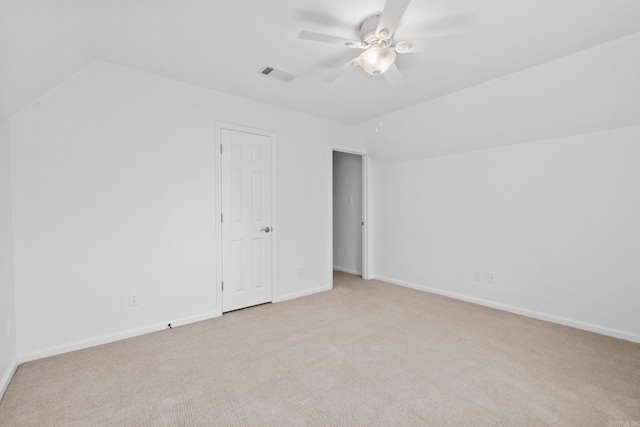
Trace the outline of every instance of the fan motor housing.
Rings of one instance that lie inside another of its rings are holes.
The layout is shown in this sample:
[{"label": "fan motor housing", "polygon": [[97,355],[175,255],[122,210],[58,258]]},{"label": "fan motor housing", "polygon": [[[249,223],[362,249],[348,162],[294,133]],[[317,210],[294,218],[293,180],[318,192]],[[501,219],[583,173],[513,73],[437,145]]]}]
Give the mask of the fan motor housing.
[{"label": "fan motor housing", "polygon": [[376,32],[380,18],[380,14],[376,14],[364,20],[360,28],[360,38],[364,45],[368,45],[379,40],[378,36],[377,38]]}]

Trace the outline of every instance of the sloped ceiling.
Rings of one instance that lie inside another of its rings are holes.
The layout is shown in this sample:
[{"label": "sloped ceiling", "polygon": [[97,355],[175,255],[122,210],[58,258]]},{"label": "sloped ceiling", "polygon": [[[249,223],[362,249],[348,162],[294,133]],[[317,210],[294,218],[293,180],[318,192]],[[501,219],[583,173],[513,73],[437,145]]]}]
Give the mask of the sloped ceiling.
[{"label": "sloped ceiling", "polygon": [[0,0],[0,116],[11,115],[69,77],[94,59],[94,34],[95,30],[94,19],[95,6],[93,0]]},{"label": "sloped ceiling", "polygon": [[[349,1],[339,0],[280,0],[274,1],[238,0],[3,0],[4,16],[11,23],[2,30],[4,48],[0,107],[6,113],[14,112],[92,60],[98,59],[204,87],[353,125],[606,42],[640,30],[640,3],[636,0],[483,0],[412,0],[396,35],[397,39],[421,38],[433,29],[445,28],[462,21],[466,24],[460,37],[433,39],[430,49],[425,53],[400,56],[397,63],[405,75],[405,85],[398,89],[391,89],[383,78],[368,76],[358,68],[333,83],[322,83],[321,78],[359,53],[346,47],[327,45],[297,39],[301,29],[355,38],[362,19],[383,10],[384,0]],[[258,72],[265,64],[281,68],[297,75],[292,83],[284,83],[266,78]]]},{"label": "sloped ceiling", "polygon": [[374,119],[354,126],[358,138],[365,143],[368,156],[384,163],[433,157],[520,143],[536,141],[629,126],[640,125],[640,33],[635,33],[534,67]]}]

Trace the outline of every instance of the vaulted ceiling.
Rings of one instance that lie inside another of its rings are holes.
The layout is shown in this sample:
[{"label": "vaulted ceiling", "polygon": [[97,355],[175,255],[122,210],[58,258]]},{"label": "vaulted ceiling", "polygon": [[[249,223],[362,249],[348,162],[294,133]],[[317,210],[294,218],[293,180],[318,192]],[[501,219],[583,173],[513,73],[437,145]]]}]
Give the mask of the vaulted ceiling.
[{"label": "vaulted ceiling", "polygon": [[[323,83],[321,78],[358,55],[352,48],[297,39],[302,29],[357,39],[359,25],[366,18],[383,10],[385,0],[280,0],[268,1],[246,0],[91,0],[5,0],[2,22],[3,92],[0,107],[8,114],[23,106],[92,60],[98,59],[204,87],[349,124],[356,124],[579,51],[592,46],[640,31],[640,2],[636,0],[412,0],[396,33],[396,39],[417,39],[442,29],[456,29],[456,37],[432,38],[424,53],[399,55],[397,63],[404,76],[405,84],[393,90],[382,77],[368,75],[356,68],[332,83]],[[270,79],[258,73],[266,64],[295,74],[294,80],[288,83]]]}]

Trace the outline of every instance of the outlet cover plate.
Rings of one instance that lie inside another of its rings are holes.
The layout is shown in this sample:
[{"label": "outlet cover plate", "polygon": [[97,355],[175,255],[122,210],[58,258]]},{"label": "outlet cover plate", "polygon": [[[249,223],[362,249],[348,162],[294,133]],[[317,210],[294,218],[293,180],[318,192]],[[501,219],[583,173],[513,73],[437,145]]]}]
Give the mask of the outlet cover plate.
[{"label": "outlet cover plate", "polygon": [[129,306],[138,306],[139,304],[139,296],[138,292],[132,292],[130,293],[129,294]]}]

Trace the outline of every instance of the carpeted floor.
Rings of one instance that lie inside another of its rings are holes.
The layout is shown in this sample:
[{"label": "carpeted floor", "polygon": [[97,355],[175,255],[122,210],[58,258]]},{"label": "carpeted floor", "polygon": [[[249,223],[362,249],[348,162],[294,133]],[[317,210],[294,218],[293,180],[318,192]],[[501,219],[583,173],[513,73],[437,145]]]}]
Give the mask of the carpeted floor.
[{"label": "carpeted floor", "polygon": [[376,281],[366,281],[343,273],[335,273],[335,290],[278,304],[269,304],[226,314],[219,318],[20,365],[0,405],[0,426],[212,426],[216,425],[293,426],[530,425],[593,426],[640,425],[640,345]]}]

